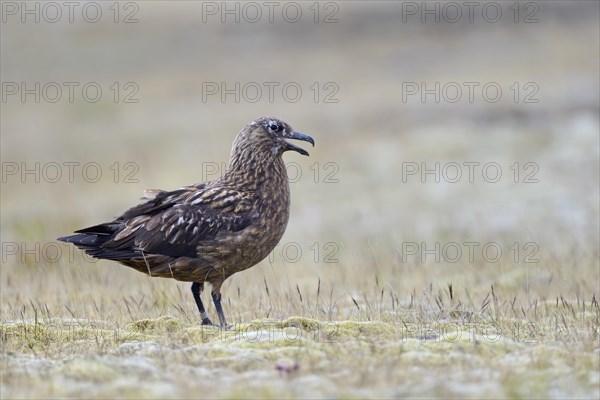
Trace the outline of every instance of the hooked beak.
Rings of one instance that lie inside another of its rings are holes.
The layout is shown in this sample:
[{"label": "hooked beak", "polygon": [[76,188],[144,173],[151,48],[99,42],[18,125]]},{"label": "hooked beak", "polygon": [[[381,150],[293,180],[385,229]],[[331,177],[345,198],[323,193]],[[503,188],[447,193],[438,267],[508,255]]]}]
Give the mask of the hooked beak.
[{"label": "hooked beak", "polygon": [[[312,137],[309,136],[296,131],[293,131],[290,135],[285,137],[285,139],[292,139],[304,141],[311,143],[314,147],[315,143]],[[297,152],[307,157],[309,154],[307,151],[293,144],[286,140],[285,141],[287,146],[286,150],[292,150]]]}]

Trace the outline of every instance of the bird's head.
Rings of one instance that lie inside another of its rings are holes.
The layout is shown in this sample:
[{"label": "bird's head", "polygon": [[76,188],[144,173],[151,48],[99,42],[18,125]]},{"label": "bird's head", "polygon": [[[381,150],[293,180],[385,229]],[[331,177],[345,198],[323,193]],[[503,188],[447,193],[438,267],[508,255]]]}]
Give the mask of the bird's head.
[{"label": "bird's head", "polygon": [[285,122],[279,119],[271,117],[261,117],[247,125],[238,135],[235,140],[232,151],[232,155],[239,152],[269,152],[276,156],[281,156],[284,152],[292,150],[306,156],[310,155],[307,151],[288,141],[292,139],[309,142],[314,146],[314,140],[309,136],[293,130],[291,126]]}]

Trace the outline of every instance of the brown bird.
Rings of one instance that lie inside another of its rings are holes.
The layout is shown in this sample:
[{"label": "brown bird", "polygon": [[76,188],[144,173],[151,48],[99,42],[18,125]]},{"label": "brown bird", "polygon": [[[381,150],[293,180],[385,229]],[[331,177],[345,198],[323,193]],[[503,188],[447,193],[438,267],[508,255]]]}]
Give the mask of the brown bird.
[{"label": "brown bird", "polygon": [[262,117],[248,124],[236,137],[232,146],[229,168],[219,179],[170,191],[152,190],[144,192],[146,201],[128,210],[112,221],[76,231],[74,235],[58,238],[62,241],[72,243],[95,258],[113,260],[154,277],[164,277],[193,283],[191,289],[202,319],[202,325],[212,325],[200,297],[205,281],[212,285],[212,297],[222,328],[227,326],[221,303],[221,287],[224,281],[235,273],[250,268],[262,260],[272,251],[284,234],[289,219],[290,191],[286,168],[281,156],[290,149],[308,157],[307,151],[289,142],[288,138],[315,143],[311,137],[295,131],[286,123],[273,117]]}]

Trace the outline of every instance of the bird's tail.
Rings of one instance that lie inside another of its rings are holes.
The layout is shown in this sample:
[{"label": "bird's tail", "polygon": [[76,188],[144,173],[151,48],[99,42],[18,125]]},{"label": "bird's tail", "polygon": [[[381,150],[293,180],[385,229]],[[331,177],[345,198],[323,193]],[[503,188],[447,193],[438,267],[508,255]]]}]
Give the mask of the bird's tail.
[{"label": "bird's tail", "polygon": [[95,247],[101,245],[108,240],[110,236],[106,235],[91,234],[85,233],[81,233],[57,238],[57,240],[73,244],[80,248],[87,247]]},{"label": "bird's tail", "polygon": [[116,256],[115,252],[104,248],[103,244],[109,241],[122,225],[115,223],[106,223],[83,229],[73,232],[76,234],[57,238],[57,240],[73,244],[95,258],[102,258],[115,259],[121,257],[114,257]]}]

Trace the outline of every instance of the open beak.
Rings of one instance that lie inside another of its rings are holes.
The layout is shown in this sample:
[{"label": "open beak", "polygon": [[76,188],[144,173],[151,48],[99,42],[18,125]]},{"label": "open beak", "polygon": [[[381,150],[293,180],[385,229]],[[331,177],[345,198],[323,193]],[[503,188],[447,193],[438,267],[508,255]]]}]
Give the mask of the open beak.
[{"label": "open beak", "polygon": [[[287,139],[292,139],[304,141],[311,143],[314,147],[315,143],[313,138],[309,136],[296,131],[294,131],[289,135],[284,138]],[[287,146],[287,150],[292,150],[297,152],[308,157],[309,153],[307,151],[293,144],[286,140],[285,141]]]}]

